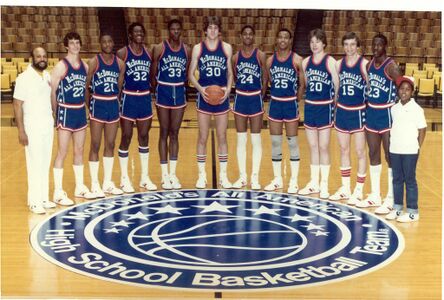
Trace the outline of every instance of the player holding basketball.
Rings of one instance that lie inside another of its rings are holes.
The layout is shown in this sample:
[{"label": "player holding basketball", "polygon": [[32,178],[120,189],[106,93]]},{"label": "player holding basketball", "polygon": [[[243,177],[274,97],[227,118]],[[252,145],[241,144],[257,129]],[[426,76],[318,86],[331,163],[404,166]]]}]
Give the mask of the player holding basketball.
[{"label": "player holding basketball", "polygon": [[236,93],[233,110],[237,132],[237,157],[240,176],[238,180],[233,184],[233,188],[241,188],[247,185],[246,162],[247,126],[250,120],[251,139],[253,156],[252,161],[251,188],[256,191],[261,188],[259,181],[259,172],[262,153],[261,136],[260,134],[261,130],[264,110],[263,109],[263,98],[265,94],[267,86],[267,81],[262,69],[266,62],[266,54],[254,47],[254,36],[255,32],[253,26],[247,25],[242,28],[241,32],[242,48],[233,57],[232,62],[234,69],[236,84]]},{"label": "player holding basketball", "polygon": [[298,182],[299,162],[300,158],[298,141],[297,137],[298,133],[298,122],[299,118],[298,105],[298,99],[301,99],[304,87],[304,80],[300,73],[302,69],[302,58],[291,50],[291,45],[292,35],[288,29],[280,29],[277,35],[277,50],[272,56],[267,59],[267,68],[269,75],[271,86],[270,92],[271,96],[268,117],[270,124],[270,131],[272,146],[272,159],[274,179],[265,188],[266,191],[271,191],[283,188],[283,181],[281,172],[282,156],[282,142],[283,124],[285,124],[286,134],[290,152],[291,177],[289,183],[287,193],[298,193]]},{"label": "player holding basketball", "polygon": [[[192,58],[188,74],[191,82],[196,88],[198,92],[197,107],[197,115],[199,127],[199,134],[197,144],[197,157],[199,176],[196,184],[196,188],[206,188],[206,173],[205,169],[206,155],[206,146],[209,132],[211,117],[214,116],[216,127],[218,146],[218,155],[220,168],[219,181],[222,188],[231,188],[232,184],[228,181],[227,172],[228,150],[226,135],[228,120],[228,113],[230,109],[229,100],[229,96],[233,80],[232,65],[231,67],[232,48],[229,44],[219,39],[219,33],[221,29],[221,23],[219,17],[213,16],[205,17],[204,26],[204,30],[206,37],[204,41],[194,46],[192,52]],[[220,104],[214,105],[209,104],[208,95],[205,91],[206,87],[216,85],[224,89],[225,93],[221,99]],[[195,72],[197,69],[199,73],[199,79],[196,78]]]},{"label": "player holding basketball", "polygon": [[[305,59],[302,63],[306,82],[306,88],[304,112],[304,125],[307,138],[310,148],[310,161],[311,179],[307,185],[299,191],[299,194],[304,195],[320,192],[320,198],[329,198],[328,185],[328,180],[330,165],[329,147],[330,141],[330,132],[333,125],[333,118],[335,97],[339,85],[339,81],[335,66],[336,62],[334,58],[324,52],[327,45],[327,40],[325,32],[320,29],[314,29],[309,33],[310,48],[313,54]],[[321,174],[321,179],[319,183],[319,170]]]},{"label": "player holding basketball", "polygon": [[151,181],[148,174],[149,158],[149,131],[151,127],[153,112],[152,114],[150,75],[151,71],[152,57],[150,53],[143,44],[145,35],[145,29],[143,25],[137,22],[129,25],[128,29],[129,45],[122,48],[117,52],[117,56],[125,62],[125,69],[123,89],[121,99],[121,117],[120,121],[122,135],[118,152],[121,171],[121,182],[120,186],[123,191],[127,193],[135,192],[128,175],[128,157],[129,147],[133,133],[133,124],[136,123],[138,135],[139,152],[141,167],[141,176],[139,186],[148,190],[156,190],[157,186]]},{"label": "player holding basketball", "polygon": [[[342,39],[342,43],[344,48],[345,56],[341,59],[337,61],[336,66],[339,78],[339,88],[335,118],[335,127],[340,148],[340,169],[342,185],[329,199],[334,200],[348,199],[348,204],[354,205],[359,201],[363,199],[363,188],[366,175],[366,144],[364,128],[365,114],[365,94],[367,83],[367,75],[366,68],[368,61],[357,53],[360,46],[360,41],[357,35],[353,32],[347,32]],[[357,178],[356,186],[352,195],[350,185],[351,166],[350,153],[350,145],[352,136],[354,137],[356,154],[358,159]]]},{"label": "player holding basketball", "polygon": [[[357,206],[362,208],[366,207],[379,206],[374,212],[378,214],[388,214],[393,208],[393,196],[392,171],[389,158],[389,148],[390,130],[392,122],[390,109],[395,103],[397,90],[395,83],[397,79],[401,74],[398,67],[392,58],[388,57],[386,53],[387,39],[383,34],[378,34],[372,39],[373,58],[367,66],[368,78],[369,83],[368,88],[366,116],[366,124],[365,124],[367,144],[369,149],[371,192],[366,199],[357,203]],[[380,183],[380,177],[382,168],[381,161],[381,141],[384,149],[385,157],[388,167],[388,192],[383,204],[381,206]]]},{"label": "player holding basketball", "polygon": [[[181,21],[174,19],[168,22],[169,38],[154,47],[153,64],[153,74],[157,74],[157,77],[152,76],[152,86],[155,87],[157,82],[156,95],[157,93],[156,101],[157,113],[160,125],[160,134],[158,146],[159,150],[162,176],[162,189],[180,189],[181,185],[176,175],[176,167],[178,156],[179,147],[178,136],[186,104],[186,91],[185,86],[189,61],[190,48],[181,41],[182,25]],[[168,153],[169,155],[169,172],[168,169]]]},{"label": "player holding basketball", "polygon": [[95,195],[89,191],[83,182],[83,153],[87,126],[85,102],[86,79],[87,77],[88,67],[80,58],[80,51],[82,43],[79,34],[75,32],[71,32],[66,34],[63,41],[64,45],[67,50],[67,56],[56,64],[51,74],[51,99],[53,111],[56,111],[56,115],[58,143],[58,149],[54,164],[53,172],[54,178],[54,192],[53,201],[61,205],[72,205],[74,203],[67,195],[62,186],[63,178],[63,166],[69,147],[70,140],[73,140],[74,161],[73,166],[76,186],[74,196],[89,199],[94,199]]},{"label": "player holding basketball", "polygon": [[[113,195],[119,195],[124,192],[115,186],[112,180],[112,174],[114,158],[114,148],[116,136],[118,128],[119,114],[119,104],[118,97],[122,86],[125,67],[122,60],[113,54],[114,42],[110,34],[105,33],[100,36],[101,53],[92,57],[89,61],[89,70],[87,78],[87,87],[91,86],[93,94],[91,95],[89,89],[86,90],[86,94],[85,101],[88,105],[90,109],[90,121],[91,143],[89,155],[89,166],[91,178],[91,191],[99,198],[105,197],[105,193]],[[100,148],[102,136],[102,130],[104,133],[104,148],[103,161],[104,177],[102,189],[98,180],[99,158],[98,152]]]}]

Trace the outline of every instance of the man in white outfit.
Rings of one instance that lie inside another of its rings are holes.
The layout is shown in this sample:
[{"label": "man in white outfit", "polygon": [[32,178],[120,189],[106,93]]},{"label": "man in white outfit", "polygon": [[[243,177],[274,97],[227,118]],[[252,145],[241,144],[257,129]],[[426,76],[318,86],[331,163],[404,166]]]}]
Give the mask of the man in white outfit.
[{"label": "man in white outfit", "polygon": [[25,146],[25,152],[27,169],[28,185],[28,206],[33,213],[40,214],[44,214],[46,208],[53,208],[57,205],[49,201],[49,172],[51,159],[53,140],[53,131],[54,123],[51,106],[51,97],[50,75],[45,69],[47,68],[47,55],[45,49],[38,47],[31,51],[32,62],[25,71],[17,77],[15,89],[13,97],[15,118],[18,130],[18,135],[19,143]]}]

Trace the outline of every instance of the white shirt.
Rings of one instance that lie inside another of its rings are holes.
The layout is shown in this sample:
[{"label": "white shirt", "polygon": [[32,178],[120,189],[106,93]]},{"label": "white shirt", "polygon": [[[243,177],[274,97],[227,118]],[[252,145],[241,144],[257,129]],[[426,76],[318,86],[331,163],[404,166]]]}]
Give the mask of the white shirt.
[{"label": "white shirt", "polygon": [[50,76],[47,71],[43,71],[43,76],[41,76],[30,64],[27,69],[17,77],[13,98],[19,100],[23,101],[23,114],[25,130],[46,129],[49,125],[51,130],[54,124],[51,105],[51,95]]},{"label": "white shirt", "polygon": [[419,129],[426,128],[427,126],[424,114],[424,110],[417,104],[413,98],[403,106],[400,101],[391,108],[391,114],[393,121],[392,127],[390,131],[390,147],[389,151],[392,153],[401,154],[417,154],[419,147],[418,137],[419,135]]}]

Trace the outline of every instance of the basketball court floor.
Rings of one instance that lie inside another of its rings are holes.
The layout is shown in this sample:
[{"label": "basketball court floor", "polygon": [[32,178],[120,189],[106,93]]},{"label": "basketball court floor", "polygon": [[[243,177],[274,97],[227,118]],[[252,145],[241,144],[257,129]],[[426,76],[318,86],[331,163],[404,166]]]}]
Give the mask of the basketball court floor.
[{"label": "basketball court floor", "polygon": [[[159,262],[158,270],[154,259],[151,267],[158,277],[148,281],[146,275],[144,284],[136,284],[89,274],[100,267],[85,269],[81,272],[63,263],[57,263],[46,255],[51,238],[47,235],[36,241],[36,229],[32,238],[30,234],[33,229],[55,226],[61,222],[64,209],[59,207],[45,215],[33,215],[26,206],[26,172],[24,150],[18,143],[16,127],[10,126],[11,104],[2,104],[1,154],[1,294],[3,298],[50,299],[297,299],[441,299],[442,195],[442,131],[428,131],[419,159],[417,173],[419,192],[420,220],[414,223],[402,224],[391,221],[382,221],[372,214],[373,209],[367,209],[367,213],[351,209],[354,214],[362,213],[373,222],[386,226],[384,230],[396,232],[396,239],[381,239],[371,247],[368,238],[366,251],[378,259],[378,250],[397,252],[391,258],[366,271],[309,285],[314,276],[307,282],[300,278],[297,284],[289,283],[290,271],[300,271],[297,266],[275,266],[273,270],[259,267],[256,273],[271,276],[266,283],[236,268],[228,277],[216,279],[210,268],[202,267],[202,273],[211,277],[196,284],[197,279],[187,278],[187,263],[182,270],[176,266],[177,278],[168,277],[164,281],[172,284],[159,284],[165,269]],[[187,108],[180,134],[180,149],[177,173],[185,190],[194,193],[194,185],[197,178],[197,167],[195,157],[197,126],[193,102]],[[209,253],[223,253],[234,265],[255,258],[258,249],[248,248],[240,255],[240,247],[222,244],[230,239],[213,239],[219,231],[229,229],[219,223],[199,239],[209,247],[192,252],[203,257]],[[160,187],[160,171],[157,143],[159,131],[155,119],[150,134],[150,177]],[[272,179],[271,146],[268,129],[263,129],[262,134],[263,153],[260,182],[263,187]],[[331,149],[330,193],[334,192],[340,185],[339,164],[339,149],[334,130],[332,132]],[[298,186],[304,186],[309,180],[309,153],[304,131],[301,126],[299,133],[301,160]],[[246,214],[264,214],[264,210],[268,210],[269,215],[292,209],[272,200],[264,200],[252,209],[245,208],[244,218],[257,220]],[[230,127],[228,131],[229,155],[229,179],[234,182],[238,176],[236,157],[236,133],[230,116]],[[64,188],[70,196],[74,194],[74,179],[70,153],[65,162]],[[138,184],[139,168],[137,145],[133,142],[131,146],[129,168],[134,184]],[[194,205],[191,201],[189,206],[208,210],[212,202],[228,211],[226,215],[234,213],[233,199],[217,200]],[[359,238],[361,226],[353,226],[345,219],[330,219],[335,225],[324,223],[330,232],[346,224],[354,239]],[[262,247],[282,245],[287,241],[285,231],[278,236],[258,235]],[[90,202],[76,198],[77,213],[114,202],[110,199]],[[328,242],[312,244],[306,251],[315,253],[328,252],[332,242],[339,235],[330,235]],[[213,173],[212,146],[211,138],[208,143],[207,161],[208,189],[213,188],[211,177]],[[426,117],[429,121],[441,121],[441,110],[427,110]],[[289,179],[288,151],[284,141],[284,158],[288,163],[283,169],[285,184]],[[76,241],[65,240],[65,246],[77,244],[86,249],[87,240],[83,241],[76,235]],[[387,172],[384,163],[381,182],[382,195],[386,193]],[[342,262],[349,261],[349,265],[359,266],[359,260],[342,255]],[[112,180],[119,182],[119,166],[116,158]],[[126,241],[111,239],[109,246],[114,251],[126,251],[113,247]],[[296,202],[302,205],[308,201],[325,204],[329,201],[317,200],[316,194],[305,202]],[[85,154],[85,184],[90,181]],[[136,197],[148,199],[145,204],[154,206],[147,193]],[[89,225],[77,222],[75,230],[82,230]],[[353,157],[352,185],[354,183],[356,161]],[[86,256],[78,256],[70,261],[86,261]],[[111,221],[122,222],[117,215],[110,215]],[[367,175],[365,193],[369,192],[370,181]],[[344,210],[348,209],[344,203],[340,204],[332,203]],[[134,274],[127,273],[127,278],[139,276],[136,269]],[[104,218],[108,212],[105,208],[103,212],[96,215]],[[251,160],[247,160],[247,170],[251,170]],[[174,199],[172,204],[178,207],[182,205]],[[53,157],[58,146],[55,141],[53,149]],[[85,148],[86,154],[89,147],[89,136]],[[216,244],[221,252],[213,252]],[[252,149],[248,143],[248,158]],[[56,244],[52,244],[51,250],[57,250]],[[194,283],[188,286],[180,286],[187,282]],[[142,268],[142,264],[135,263],[136,268]],[[270,215],[268,230],[272,228]],[[253,239],[255,235],[250,232],[249,239]],[[51,172],[50,191],[53,186]],[[306,234],[307,239],[315,235]]]}]

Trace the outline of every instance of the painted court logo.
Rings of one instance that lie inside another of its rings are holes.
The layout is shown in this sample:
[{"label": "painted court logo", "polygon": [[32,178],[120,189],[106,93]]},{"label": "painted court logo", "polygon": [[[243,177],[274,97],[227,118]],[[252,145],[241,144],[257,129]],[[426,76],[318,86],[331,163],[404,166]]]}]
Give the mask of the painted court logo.
[{"label": "painted court logo", "polygon": [[217,290],[302,287],[351,278],[377,269],[396,259],[403,252],[404,242],[403,237],[395,227],[381,219],[364,211],[341,204],[287,194],[229,190],[183,190],[176,191],[141,193],[83,203],[55,214],[37,226],[31,233],[31,242],[34,249],[46,259],[62,267],[81,274],[97,278],[135,285]]}]

